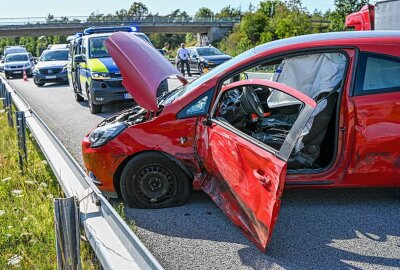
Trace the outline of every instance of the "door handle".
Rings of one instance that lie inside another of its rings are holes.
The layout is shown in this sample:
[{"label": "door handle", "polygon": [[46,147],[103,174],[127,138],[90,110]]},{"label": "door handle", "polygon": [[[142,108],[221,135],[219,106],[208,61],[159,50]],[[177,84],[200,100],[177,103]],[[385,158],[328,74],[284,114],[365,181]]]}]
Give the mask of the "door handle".
[{"label": "door handle", "polygon": [[271,181],[268,177],[265,176],[265,172],[263,170],[259,169],[257,170],[256,170],[254,174],[257,179],[261,184],[261,185],[269,191],[271,191],[272,182]]}]

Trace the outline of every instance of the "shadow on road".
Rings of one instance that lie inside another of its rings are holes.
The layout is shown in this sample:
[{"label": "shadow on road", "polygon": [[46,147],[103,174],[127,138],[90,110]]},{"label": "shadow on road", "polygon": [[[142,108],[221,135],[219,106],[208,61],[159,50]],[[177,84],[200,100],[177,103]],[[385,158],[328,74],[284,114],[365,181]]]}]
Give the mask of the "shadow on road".
[{"label": "shadow on road", "polygon": [[[101,113],[95,115],[105,118],[106,118],[121,111],[131,107],[135,105],[134,102],[130,101],[124,101],[126,102],[114,103],[108,104],[103,106],[102,111]],[[89,106],[87,100],[80,102],[76,102],[79,104],[83,107],[87,108],[87,110],[89,110]]]},{"label": "shadow on road", "polygon": [[166,236],[193,239],[205,239],[205,246],[210,241],[233,243],[239,244],[236,250],[242,264],[255,269],[264,269],[273,263],[288,269],[362,269],[366,267],[400,267],[400,197],[393,189],[338,189],[336,190],[286,190],[282,204],[281,212],[266,254],[262,254],[259,250],[255,248],[235,226],[230,223],[212,201],[203,192],[195,192],[186,205],[174,208],[153,210],[135,209],[126,209],[127,216],[134,220],[139,229],[139,236],[142,231],[150,231]]}]

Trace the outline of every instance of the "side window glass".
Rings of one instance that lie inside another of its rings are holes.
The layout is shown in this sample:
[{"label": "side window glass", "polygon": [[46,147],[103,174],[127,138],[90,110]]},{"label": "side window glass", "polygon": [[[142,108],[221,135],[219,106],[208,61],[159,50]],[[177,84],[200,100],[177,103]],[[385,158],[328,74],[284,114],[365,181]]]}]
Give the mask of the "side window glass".
[{"label": "side window glass", "polygon": [[84,55],[86,55],[86,43],[83,39],[82,42],[82,52],[80,52]]},{"label": "side window glass", "polygon": [[356,95],[364,95],[378,93],[382,93],[396,91],[400,91],[400,59],[395,58],[388,56],[372,54],[373,53],[363,53],[361,56],[361,60],[357,71],[356,82]]},{"label": "side window glass", "polygon": [[204,97],[191,106],[186,110],[186,115],[192,115],[196,114],[203,113],[205,112],[206,106],[208,100],[208,96],[204,96]]},{"label": "side window glass", "polygon": [[178,113],[177,117],[178,119],[191,117],[203,115],[207,114],[211,101],[213,91],[211,89],[192,102]]}]

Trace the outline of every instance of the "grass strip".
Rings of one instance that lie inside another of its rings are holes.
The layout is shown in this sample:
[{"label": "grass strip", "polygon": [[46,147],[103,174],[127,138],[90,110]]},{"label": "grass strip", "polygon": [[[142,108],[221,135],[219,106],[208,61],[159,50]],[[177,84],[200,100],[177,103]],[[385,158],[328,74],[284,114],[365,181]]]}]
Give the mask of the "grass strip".
[{"label": "grass strip", "polygon": [[[60,186],[36,143],[33,137],[28,133],[27,140],[28,158],[26,164],[25,175],[21,174],[18,161],[18,147],[16,130],[8,126],[7,115],[4,109],[0,109],[0,269],[57,269],[55,242],[53,198],[64,196]],[[101,269],[90,246],[87,242],[81,241],[81,257],[83,269]]]}]

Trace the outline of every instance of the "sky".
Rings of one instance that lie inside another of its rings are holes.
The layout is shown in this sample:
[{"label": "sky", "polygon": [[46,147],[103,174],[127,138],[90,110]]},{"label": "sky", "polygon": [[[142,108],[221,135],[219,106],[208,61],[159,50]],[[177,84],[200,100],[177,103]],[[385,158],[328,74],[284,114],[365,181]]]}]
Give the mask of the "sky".
[{"label": "sky", "polygon": [[[213,0],[123,0],[12,0],[0,0],[1,7],[0,14],[0,18],[23,17],[45,17],[50,13],[56,16],[87,16],[92,12],[104,13],[107,14],[123,8],[128,9],[131,3],[135,1],[144,3],[153,14],[158,12],[161,16],[167,14],[174,10],[179,9],[186,11],[190,15],[194,15],[199,8],[204,6],[209,8],[215,12],[228,5],[235,7],[241,7],[242,10],[246,10],[251,2],[255,6],[261,1],[239,0],[231,0],[227,1]],[[325,11],[329,9],[333,9],[333,4],[334,0],[302,0],[304,6],[311,12],[315,9]]]}]

